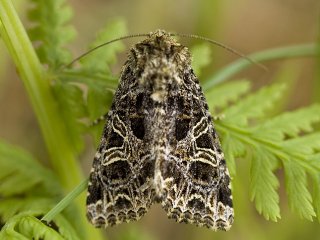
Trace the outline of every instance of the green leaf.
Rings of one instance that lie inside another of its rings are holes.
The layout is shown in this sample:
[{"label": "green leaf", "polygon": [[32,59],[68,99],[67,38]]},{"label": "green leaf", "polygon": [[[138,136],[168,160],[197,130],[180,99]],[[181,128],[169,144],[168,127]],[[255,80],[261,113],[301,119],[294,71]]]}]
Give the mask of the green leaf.
[{"label": "green leaf", "polygon": [[263,148],[254,149],[255,155],[254,153],[251,166],[250,187],[250,195],[252,202],[254,199],[257,210],[262,215],[268,220],[278,221],[276,220],[280,218],[279,197],[277,190],[279,187],[279,183],[276,177],[273,172],[275,168],[273,161],[276,161],[275,156],[271,154]]},{"label": "green leaf", "polygon": [[55,199],[46,197],[28,196],[22,198],[21,196],[14,196],[12,197],[6,198],[1,200],[0,203],[0,211],[1,219],[4,221],[8,221],[10,218],[19,213],[32,210],[33,211],[41,212],[43,213],[47,212],[50,208],[54,206],[56,202]]},{"label": "green leaf", "polygon": [[[257,121],[264,114],[264,110],[271,106],[279,96],[279,87],[274,86],[264,88],[244,99],[244,102],[237,103],[226,110],[225,118],[216,122],[216,128],[218,133],[222,133],[222,145],[227,161],[231,160],[230,167],[231,176],[235,173],[235,167],[234,160],[236,156],[249,157],[253,159],[251,165],[251,174],[250,193],[251,199],[255,202],[257,210],[267,218],[275,221],[280,218],[279,197],[276,191],[279,184],[274,172],[282,166],[281,163],[286,167],[286,188],[291,209],[302,217],[310,220],[315,213],[312,207],[312,197],[318,201],[318,189],[314,187],[314,196],[310,195],[306,178],[306,172],[314,179],[318,176],[320,169],[320,157],[317,155],[320,150],[320,133],[313,130],[311,124],[320,122],[319,111],[319,106],[317,105],[286,113],[268,119],[261,123]],[[314,202],[317,210],[320,202]],[[249,156],[247,149],[252,149]],[[298,209],[299,204],[305,206]]]},{"label": "green leaf", "polygon": [[87,110],[84,101],[84,93],[82,89],[78,86],[73,84],[65,83],[62,81],[56,81],[53,87],[54,93],[60,107],[60,113],[64,120],[65,125],[68,130],[68,136],[73,147],[73,151],[79,153],[83,149],[84,143],[82,135],[85,130],[85,127],[83,123],[78,120],[87,116]]},{"label": "green leaf", "polygon": [[195,73],[198,77],[201,75],[201,70],[210,64],[211,60],[211,49],[213,48],[206,43],[201,43],[203,44],[199,44],[192,47],[190,51],[191,51],[193,59],[192,63],[192,67]]},{"label": "green leaf", "polygon": [[89,112],[89,117],[92,121],[96,119],[102,115],[108,112],[109,108],[111,105],[114,93],[103,89],[98,90],[90,89],[89,90],[87,96],[87,107]]},{"label": "green leaf", "polygon": [[[1,170],[0,175],[0,190],[2,198],[0,202],[0,211],[1,219],[6,221],[18,213],[31,210],[44,214],[50,210],[58,201],[62,197],[63,190],[58,180],[51,171],[44,168],[27,152],[23,150],[0,141],[0,166]],[[70,220],[70,216],[74,216],[78,214],[77,211],[70,202],[64,214]],[[77,225],[79,222],[71,220],[72,224]]]},{"label": "green leaf", "polygon": [[59,195],[62,191],[59,182],[52,172],[44,168],[27,152],[23,150],[16,147],[10,145],[0,140],[0,191],[2,196],[10,196],[18,194],[37,194],[55,196]]},{"label": "green leaf", "polygon": [[37,47],[36,48],[38,55],[42,63],[46,63],[55,69],[64,64],[70,62],[71,58],[70,52],[63,47],[74,38],[75,34],[74,28],[67,24],[73,15],[70,7],[66,5],[65,0],[32,0],[34,4],[34,8],[29,11],[28,16],[33,23],[34,27],[29,30],[29,34],[32,41],[36,43]]},{"label": "green leaf", "polygon": [[57,75],[62,79],[61,83],[62,82],[70,84],[84,84],[88,86],[89,88],[98,89],[106,89],[106,90],[110,89],[114,90],[117,88],[118,84],[118,78],[115,77],[107,74],[106,71],[104,72],[91,73],[84,69],[63,69],[65,70]]},{"label": "green leaf", "polygon": [[226,117],[226,122],[235,124],[238,126],[248,126],[248,121],[249,119],[262,117],[267,109],[271,108],[281,96],[281,94],[284,89],[284,85],[274,84],[274,85],[267,87],[262,88],[261,90],[256,93],[252,94],[236,104],[230,107],[223,112]]},{"label": "green leaf", "polygon": [[[83,147],[83,140],[81,136],[86,129],[85,125],[78,119],[84,119],[92,122],[107,112],[112,100],[113,94],[118,82],[111,74],[109,67],[112,64],[116,63],[116,54],[124,49],[122,42],[116,42],[97,50],[82,58],[80,68],[76,69],[72,69],[66,68],[56,74],[57,78],[54,85],[54,92],[59,104],[61,110],[61,114],[64,119],[65,125],[69,132],[68,136],[73,146],[75,152],[80,153]],[[90,46],[93,47],[120,36],[125,35],[126,29],[124,22],[121,20],[114,20],[108,24],[98,35],[96,39]],[[96,140],[101,134],[101,126],[92,128],[92,132]],[[79,83],[87,86],[86,91]]]},{"label": "green leaf", "polygon": [[[116,54],[123,50],[123,44],[119,41],[118,41],[93,52],[81,59],[81,67],[76,71],[72,71],[68,70],[63,73],[64,78],[67,76],[76,78],[75,82],[80,79],[82,83],[86,84],[88,88],[86,94],[86,98],[84,101],[87,117],[91,122],[103,115],[106,114],[110,107],[115,89],[118,83],[112,75],[109,66],[116,63]],[[98,35],[95,41],[91,45],[92,48],[113,39],[126,34],[126,27],[123,21],[118,19],[109,23]],[[102,125],[91,127],[90,130],[94,137],[96,143],[98,142],[102,131]]]},{"label": "green leaf", "polygon": [[291,209],[301,217],[312,221],[312,217],[316,216],[312,204],[312,197],[310,193],[307,188],[307,180],[305,170],[291,161],[284,161],[285,179],[286,189],[289,201],[289,205]]},{"label": "green leaf", "polygon": [[220,107],[218,108],[222,109],[224,108],[231,102],[235,102],[242,95],[246,93],[250,90],[251,86],[250,82],[246,80],[239,80],[218,85],[206,92],[205,93],[206,98],[209,106],[209,110],[213,112],[214,108]]},{"label": "green leaf", "polygon": [[244,156],[246,152],[246,148],[245,146],[242,142],[237,139],[232,137],[229,133],[227,133],[227,132],[223,134],[222,143],[222,148],[224,152],[225,158],[227,162],[227,166],[231,176],[235,176],[236,172],[236,167],[235,158],[238,157]]},{"label": "green leaf", "polygon": [[[87,98],[87,102],[88,106],[87,106],[89,114],[89,118],[92,122],[93,121],[97,119],[101,116],[107,113],[111,105],[113,95],[110,91],[106,91],[102,89],[98,90],[89,89]],[[94,126],[91,128],[91,132],[93,135],[95,143],[96,143],[97,145],[101,138],[102,129],[103,127],[102,122],[101,124]]]},{"label": "green leaf", "polygon": [[[116,53],[123,51],[124,47],[123,42],[118,41],[99,49],[98,49],[81,59],[82,69],[94,74],[98,72],[102,72],[102,73],[110,75],[111,73],[109,66],[116,63]],[[127,34],[126,26],[123,20],[119,19],[113,21],[106,25],[104,29],[99,32],[95,41],[90,44],[90,49],[113,39],[123,36]]]},{"label": "green leaf", "polygon": [[15,216],[8,221],[3,227],[0,233],[0,238],[9,240],[14,239],[21,239],[25,240],[30,239],[41,240],[39,239],[48,240],[78,240],[79,238],[74,230],[66,220],[62,216],[58,216],[54,222],[49,222],[49,227],[32,215],[37,215],[37,213],[29,214],[24,213]]},{"label": "green leaf", "polygon": [[316,152],[315,151],[320,150],[320,132],[316,132],[316,133],[311,134],[292,139],[285,141],[281,144],[283,148],[290,152],[298,151],[300,154],[309,155],[310,155]]},{"label": "green leaf", "polygon": [[253,135],[258,136],[256,137],[268,139],[272,141],[279,141],[284,139],[286,135],[293,137],[297,137],[300,132],[303,131],[307,133],[312,131],[312,123],[320,121],[320,105],[316,104],[293,112],[284,113],[278,116],[268,120],[262,124],[254,128],[253,129]]},{"label": "green leaf", "polygon": [[[320,174],[319,174],[313,178],[314,183],[313,184],[313,204],[316,211],[317,218],[319,223],[320,223]],[[320,154],[317,154],[316,158],[319,159],[320,159]]]}]

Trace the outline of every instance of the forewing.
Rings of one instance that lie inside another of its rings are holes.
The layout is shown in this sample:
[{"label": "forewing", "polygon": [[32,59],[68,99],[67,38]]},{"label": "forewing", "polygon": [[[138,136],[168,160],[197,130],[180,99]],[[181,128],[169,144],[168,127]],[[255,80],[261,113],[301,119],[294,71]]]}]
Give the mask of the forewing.
[{"label": "forewing", "polygon": [[115,95],[111,109],[107,117],[107,121],[100,144],[94,159],[89,181],[87,201],[87,216],[90,222],[97,227],[104,226],[106,227],[138,219],[145,214],[153,201],[154,195],[154,190],[151,183],[153,179],[154,171],[154,161],[151,161],[146,149],[143,139],[144,135],[144,117],[140,107],[141,105],[139,97],[137,85],[128,65],[124,68],[119,87]]},{"label": "forewing", "polygon": [[173,121],[175,122],[173,131],[168,136],[171,148],[166,158],[161,164],[161,170],[163,191],[162,204],[169,217],[174,219],[179,222],[191,223],[200,226],[205,226],[214,230],[228,230],[231,226],[233,222],[233,212],[229,173],[226,164],[219,140],[214,128],[207,104],[198,81],[190,68],[183,77],[184,84],[180,88],[177,95],[171,97],[175,114]]}]

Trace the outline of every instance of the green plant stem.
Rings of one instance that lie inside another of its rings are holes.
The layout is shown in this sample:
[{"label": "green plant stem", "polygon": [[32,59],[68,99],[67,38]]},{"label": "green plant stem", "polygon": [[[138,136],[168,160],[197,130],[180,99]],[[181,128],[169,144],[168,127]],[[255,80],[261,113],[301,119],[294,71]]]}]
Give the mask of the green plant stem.
[{"label": "green plant stem", "polygon": [[42,67],[30,41],[12,5],[11,1],[5,0],[0,0],[0,16],[2,24],[1,30],[1,34],[10,54],[14,61],[18,71],[27,91],[30,100],[41,128],[49,153],[51,157],[51,162],[62,183],[66,190],[70,190],[79,183],[82,178],[81,172],[77,163],[73,152],[67,137],[58,109],[50,89],[50,83]]},{"label": "green plant stem", "polygon": [[49,222],[53,220],[55,216],[61,212],[76,198],[87,188],[88,183],[88,179],[85,179],[75,188],[70,192],[69,192],[67,196],[66,196],[44,216],[43,216],[41,220],[44,221]]},{"label": "green plant stem", "polygon": [[[12,0],[0,0],[0,34],[13,60],[25,87],[33,108],[41,129],[51,160],[52,165],[66,191],[72,190],[83,178],[80,167],[76,160],[75,154],[72,149],[63,121],[60,117],[58,106],[51,91],[48,76],[44,70],[35,52],[31,42],[12,4]],[[79,219],[83,224],[84,228],[84,232],[90,233],[91,239],[102,239],[98,233],[94,231],[92,227],[88,225],[85,217],[84,208],[85,197],[83,193],[76,201],[78,208],[82,210],[81,215],[83,219]]]},{"label": "green plant stem", "polygon": [[[276,48],[258,52],[248,56],[248,57],[256,62],[271,61],[271,60],[292,58],[301,57],[305,57],[316,56],[317,51],[316,44],[303,44],[299,45],[295,45],[293,46]],[[224,81],[248,67],[253,64],[246,59],[239,59],[215,74],[204,82],[203,87],[204,90],[208,90],[215,85]]]}]

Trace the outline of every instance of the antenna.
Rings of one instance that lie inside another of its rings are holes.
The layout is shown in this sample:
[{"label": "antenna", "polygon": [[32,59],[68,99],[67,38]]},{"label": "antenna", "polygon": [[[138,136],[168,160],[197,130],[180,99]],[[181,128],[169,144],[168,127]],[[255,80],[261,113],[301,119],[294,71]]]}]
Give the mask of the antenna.
[{"label": "antenna", "polygon": [[[247,60],[251,63],[261,68],[267,72],[267,68],[263,65],[250,58],[244,54],[226,45],[212,39],[196,35],[190,34],[169,33],[167,34],[170,36],[176,36],[186,38],[192,38],[201,40],[206,41],[212,44],[223,48],[230,52],[243,58]],[[69,67],[80,59],[84,57],[94,51],[102,47],[112,43],[118,41],[130,38],[141,37],[148,37],[153,33],[143,33],[141,34],[136,34],[124,36],[108,41],[93,48],[82,54],[76,58],[71,62],[70,63],[63,66],[62,68],[66,68]]]},{"label": "antenna", "polygon": [[101,44],[93,48],[82,54],[73,60],[68,64],[63,67],[63,68],[70,67],[71,65],[92,52],[104,46],[112,43],[115,42],[126,39],[130,38],[141,37],[145,37],[151,35],[149,34],[132,34],[134,35],[121,36],[123,37],[116,38],[107,42]]},{"label": "antenna", "polygon": [[250,58],[244,54],[224,44],[206,37],[190,34],[188,34],[170,33],[171,36],[175,36],[187,38],[192,38],[201,40],[206,41],[212,44],[223,48],[230,52],[243,58],[247,60],[253,64],[258,66],[264,70],[267,71],[268,69],[262,64]]}]

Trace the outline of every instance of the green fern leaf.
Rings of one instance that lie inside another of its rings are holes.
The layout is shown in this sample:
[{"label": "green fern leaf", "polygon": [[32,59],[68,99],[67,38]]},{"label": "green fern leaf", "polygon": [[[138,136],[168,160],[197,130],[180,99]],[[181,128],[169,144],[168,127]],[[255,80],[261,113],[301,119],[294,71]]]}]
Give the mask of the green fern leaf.
[{"label": "green fern leaf", "polygon": [[[312,204],[313,200],[315,208],[318,213],[319,199],[319,190],[315,186],[313,197],[308,190],[308,183],[306,180],[306,172],[314,179],[318,177],[320,170],[319,157],[317,153],[320,151],[320,132],[312,132],[312,124],[320,121],[319,112],[319,106],[316,105],[292,112],[285,113],[267,120],[257,125],[258,121],[255,121],[264,114],[264,110],[271,107],[276,103],[275,99],[279,98],[279,85],[274,85],[261,90],[245,99],[243,103],[238,103],[226,110],[226,118],[216,122],[217,131],[222,134],[222,146],[229,164],[229,157],[231,160],[231,172],[235,172],[234,160],[235,156],[244,156],[248,155],[248,149],[252,149],[249,156],[253,159],[251,165],[250,195],[255,204],[258,211],[263,214],[265,218],[275,221],[280,218],[279,197],[277,193],[277,189],[279,184],[274,172],[282,166],[281,162],[285,168],[286,178],[286,187],[290,208],[302,217],[311,220],[315,213]],[[253,120],[249,123],[256,126],[249,126],[248,119]],[[252,108],[257,108],[260,110],[250,109]],[[269,99],[267,104],[265,99]],[[267,98],[268,93],[271,97]],[[304,206],[299,208],[300,204]],[[304,135],[301,136],[301,131]]]},{"label": "green fern leaf", "polygon": [[[222,148],[224,150],[225,160],[226,158],[228,168],[231,176],[235,176],[236,174],[236,167],[235,158],[238,157],[244,156],[246,152],[246,148],[244,144],[236,138],[234,138],[227,132],[226,131],[223,135]],[[218,131],[221,128],[217,127]]]},{"label": "green fern leaf", "polygon": [[90,73],[90,69],[85,69],[79,68],[81,69],[64,69],[64,71],[56,74],[63,80],[64,83],[69,84],[77,84],[86,85],[91,88],[99,90],[100,89],[111,89],[113,90],[117,88],[118,84],[118,77],[116,77],[106,74],[106,72],[102,72]]},{"label": "green fern leaf", "polygon": [[[313,178],[313,204],[316,211],[317,218],[319,223],[320,223],[320,174],[316,174],[318,175]],[[320,159],[320,154],[318,154],[313,157],[318,160]]]},{"label": "green fern leaf", "polygon": [[268,120],[262,124],[254,128],[252,134],[260,138],[268,139],[271,141],[279,141],[284,139],[285,135],[292,137],[296,137],[301,131],[307,132],[311,132],[312,128],[311,124],[315,122],[320,122],[320,105],[317,104],[312,106],[305,108],[292,112],[284,113],[278,116]]},{"label": "green fern leaf", "polygon": [[[83,145],[82,135],[85,130],[85,126],[78,119],[88,118],[91,122],[107,112],[113,96],[113,90],[117,84],[108,67],[116,62],[116,54],[124,49],[122,42],[116,42],[95,51],[81,59],[81,67],[78,69],[65,69],[57,75],[61,79],[57,79],[54,87],[55,93],[62,110],[62,114],[66,124],[66,128],[70,133],[68,134],[74,146],[76,152],[81,152]],[[110,23],[98,34],[97,39],[90,45],[93,47],[120,36],[125,35],[126,29],[124,22],[121,20],[115,20]],[[101,126],[91,129],[96,140],[100,136],[101,132]],[[78,83],[85,84],[88,88],[85,95],[83,89],[78,86]]]},{"label": "green fern leaf", "polygon": [[34,211],[40,212],[44,213],[50,210],[56,203],[56,201],[52,198],[46,197],[28,196],[23,198],[18,196],[17,197],[13,196],[13,197],[6,198],[1,200],[0,203],[0,211],[1,219],[6,222],[7,221],[12,217],[17,214],[23,212],[29,211],[31,209]]},{"label": "green fern leaf", "polygon": [[[42,208],[43,204],[40,204],[44,201],[50,201],[53,205],[55,200],[62,195],[63,190],[54,174],[40,165],[29,153],[19,148],[10,145],[0,140],[0,166],[1,170],[0,175],[0,192],[3,197],[0,204],[0,213],[10,217],[9,212],[14,213],[24,209],[28,210],[31,203],[36,204],[34,205],[38,209]],[[48,204],[46,210],[51,206]],[[36,201],[37,198],[39,202]]]},{"label": "green fern leaf", "polygon": [[86,128],[84,124],[78,120],[87,117],[87,111],[86,106],[84,102],[84,94],[83,90],[78,86],[74,84],[65,83],[64,81],[60,81],[56,80],[55,84],[53,86],[53,92],[55,96],[60,107],[60,113],[64,120],[65,126],[66,131],[68,131],[68,137],[73,148],[73,152],[80,153],[83,148],[83,143],[84,143],[82,135]]},{"label": "green fern leaf", "polygon": [[279,186],[278,180],[274,174],[275,166],[272,162],[276,161],[275,156],[271,154],[263,148],[256,148],[253,157],[251,167],[250,191],[251,201],[255,200],[256,207],[259,213],[263,214],[263,216],[268,220],[270,219],[276,222],[279,217],[280,219],[279,196],[277,190]]},{"label": "green fern leaf", "polygon": [[201,43],[203,44],[198,44],[194,46],[190,49],[193,60],[192,63],[192,67],[196,75],[199,76],[201,75],[201,70],[210,64],[211,60],[211,46],[210,46],[206,43]]},{"label": "green fern leaf", "polygon": [[248,126],[248,121],[249,119],[262,117],[267,109],[271,108],[274,103],[280,98],[285,86],[282,84],[275,84],[271,86],[263,88],[256,93],[251,95],[234,105],[225,110],[223,113],[226,117],[226,122],[235,124],[238,126]]},{"label": "green fern leaf", "polygon": [[[74,230],[66,220],[62,216],[58,216],[54,222],[49,223],[49,226],[46,225],[39,220],[35,216],[39,214],[35,212],[29,213],[24,213],[17,215],[12,218],[5,224],[1,230],[0,235],[0,239],[9,239],[7,240],[16,239],[18,240],[21,239],[25,240],[30,239],[57,240],[79,240],[79,238]],[[53,226],[51,229],[50,225]]]},{"label": "green fern leaf", "polygon": [[[123,42],[118,41],[106,46],[102,48],[104,49],[99,49],[93,52],[81,59],[82,69],[94,74],[100,72],[106,75],[111,75],[111,71],[108,67],[116,63],[116,53],[123,51],[124,47]],[[99,32],[95,41],[90,45],[90,49],[99,45],[106,42],[125,35],[127,34],[126,26],[123,20],[117,19],[107,24],[104,29]]]},{"label": "green fern leaf", "polygon": [[[111,104],[113,96],[113,93],[109,91],[96,91],[92,89],[89,89],[87,99],[89,118],[92,121],[107,113]],[[103,128],[103,124],[102,124],[94,126],[90,129],[94,139],[95,145],[96,147],[99,142],[100,142],[102,130]]]},{"label": "green fern leaf", "polygon": [[[37,52],[41,62],[49,65],[49,70],[54,73],[56,69],[60,68],[64,64],[71,62],[71,54],[64,46],[73,39],[75,32],[72,26],[68,25],[68,23],[72,16],[72,9],[66,4],[64,0],[33,0],[34,6],[28,13],[29,18],[32,22],[34,27],[29,30],[30,37],[35,44]],[[63,116],[70,141],[73,146],[75,152],[80,152],[83,147],[83,142],[81,136],[83,125],[78,123],[77,118],[85,116],[83,100],[81,97],[82,92],[78,86],[68,86],[64,84],[56,78],[53,87],[56,98],[61,110],[61,115]]]},{"label": "green fern leaf", "polygon": [[291,161],[284,161],[283,164],[284,164],[286,189],[289,201],[289,205],[292,210],[297,213],[300,217],[305,218],[312,221],[312,217],[316,216],[312,203],[312,197],[310,193],[307,188],[307,180],[305,171],[299,166],[295,164]]},{"label": "green fern leaf", "polygon": [[18,194],[35,194],[40,193],[43,195],[47,194],[51,196],[58,196],[62,191],[57,179],[52,173],[52,172],[44,168],[35,161],[33,157],[28,153],[16,147],[14,147],[0,140],[0,190],[2,196],[10,196]]},{"label": "green fern leaf", "polygon": [[228,103],[233,102],[235,102],[242,95],[246,93],[250,90],[251,86],[250,82],[246,80],[239,80],[241,81],[236,81],[230,82],[223,84],[218,85],[206,92],[205,93],[206,98],[210,109],[213,112],[215,108],[217,108],[222,109],[226,107]]},{"label": "green fern leaf", "polygon": [[[123,50],[123,44],[120,42],[116,42],[104,47],[104,49],[100,49],[92,53],[81,60],[81,67],[80,72],[86,75],[91,75],[92,77],[87,84],[88,88],[87,97],[85,101],[86,103],[86,109],[88,118],[92,121],[107,113],[112,101],[113,96],[117,83],[112,77],[111,70],[107,67],[116,63],[116,54]],[[92,43],[92,47],[126,34],[126,26],[122,20],[114,20],[105,27],[98,35],[96,40]],[[102,126],[96,126],[90,129],[97,144],[101,136]],[[96,85],[93,87],[92,83],[100,83],[100,87]],[[105,85],[103,87],[101,79],[103,80]]]},{"label": "green fern leaf", "polygon": [[309,155],[311,155],[320,150],[320,132],[316,132],[316,133],[311,134],[292,139],[285,141],[281,144],[283,148],[290,152],[294,152],[298,150],[300,154]]},{"label": "green fern leaf", "polygon": [[[2,198],[0,202],[0,214],[2,220],[10,222],[14,215],[23,212],[33,211],[38,213],[38,215],[43,215],[51,209],[58,201],[62,197],[63,190],[54,174],[49,170],[41,166],[28,152],[0,141],[0,190]],[[64,215],[68,220],[77,211],[70,205]],[[73,225],[77,226],[77,222],[69,222]]]},{"label": "green fern leaf", "polygon": [[33,22],[34,26],[29,32],[30,37],[37,45],[36,49],[41,62],[49,64],[51,68],[55,69],[71,61],[71,53],[63,47],[75,37],[75,32],[74,28],[66,24],[72,16],[71,8],[66,5],[64,0],[32,0],[35,7],[28,12],[29,19]]}]

